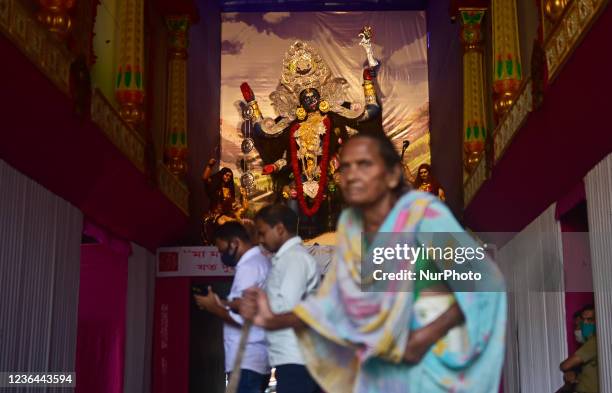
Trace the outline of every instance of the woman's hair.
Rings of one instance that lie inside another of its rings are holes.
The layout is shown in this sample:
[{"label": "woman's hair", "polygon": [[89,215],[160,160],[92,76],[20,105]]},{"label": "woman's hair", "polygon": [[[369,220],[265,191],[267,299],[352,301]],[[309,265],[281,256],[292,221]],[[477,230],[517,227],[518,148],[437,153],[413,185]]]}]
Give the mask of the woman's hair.
[{"label": "woman's hair", "polygon": [[423,163],[418,168],[416,178],[414,182],[414,187],[418,189],[422,184],[423,182],[419,174],[422,169],[426,169],[428,171],[429,177],[429,181],[436,193],[440,186],[438,182],[433,175],[431,171],[431,168],[429,164]]},{"label": "woman's hair", "polygon": [[223,176],[227,173],[229,173],[231,176],[233,181],[233,173],[230,169],[226,167],[222,167],[218,172],[220,177],[223,178]]},{"label": "woman's hair", "polygon": [[400,171],[400,180],[397,186],[393,190],[398,196],[410,191],[411,187],[404,178],[403,171],[402,160],[393,143],[387,135],[381,130],[379,131],[363,131],[352,137],[351,139],[356,138],[366,138],[372,140],[377,144],[379,153],[385,164],[385,167],[390,171],[398,167]]},{"label": "woman's hair", "polygon": [[[235,199],[235,188],[233,178],[233,174],[232,170],[226,167],[222,167],[213,177],[212,184],[214,192],[218,192],[224,186],[224,182],[223,178],[226,173],[229,173],[231,177],[230,181],[228,185],[230,190],[231,199],[234,201]],[[214,197],[217,198],[217,196]]]}]

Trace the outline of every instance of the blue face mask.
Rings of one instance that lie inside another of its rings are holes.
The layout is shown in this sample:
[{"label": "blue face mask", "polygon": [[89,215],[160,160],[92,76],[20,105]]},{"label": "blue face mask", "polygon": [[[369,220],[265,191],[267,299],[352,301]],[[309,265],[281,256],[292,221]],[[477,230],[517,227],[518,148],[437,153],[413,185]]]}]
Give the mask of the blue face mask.
[{"label": "blue face mask", "polygon": [[595,324],[593,323],[587,323],[583,322],[582,321],[581,326],[582,335],[585,341],[589,338],[595,334]]}]

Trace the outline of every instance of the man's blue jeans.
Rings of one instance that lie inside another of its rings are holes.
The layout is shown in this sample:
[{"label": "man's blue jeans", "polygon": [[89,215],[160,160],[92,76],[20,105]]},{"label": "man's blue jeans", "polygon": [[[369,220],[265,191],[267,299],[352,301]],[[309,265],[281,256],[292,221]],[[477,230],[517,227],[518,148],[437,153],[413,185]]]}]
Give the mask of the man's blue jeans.
[{"label": "man's blue jeans", "polygon": [[246,369],[241,369],[240,382],[239,381],[238,393],[263,393],[267,387],[269,383],[270,378],[270,374],[260,374],[254,371]]},{"label": "man's blue jeans", "polygon": [[275,374],[277,382],[277,393],[321,393],[321,390],[309,373],[304,365],[296,364],[286,364],[277,366]]}]

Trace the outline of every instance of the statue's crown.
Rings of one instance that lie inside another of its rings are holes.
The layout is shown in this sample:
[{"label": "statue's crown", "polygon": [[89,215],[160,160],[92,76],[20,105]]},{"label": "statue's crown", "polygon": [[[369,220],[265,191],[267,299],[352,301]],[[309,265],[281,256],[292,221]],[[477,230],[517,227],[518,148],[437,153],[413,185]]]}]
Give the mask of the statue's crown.
[{"label": "statue's crown", "polygon": [[298,95],[303,90],[307,88],[314,88],[320,91],[322,84],[323,86],[331,75],[331,71],[327,65],[316,50],[306,43],[301,41],[295,41],[285,55],[283,62],[283,69],[280,83],[294,94]]}]

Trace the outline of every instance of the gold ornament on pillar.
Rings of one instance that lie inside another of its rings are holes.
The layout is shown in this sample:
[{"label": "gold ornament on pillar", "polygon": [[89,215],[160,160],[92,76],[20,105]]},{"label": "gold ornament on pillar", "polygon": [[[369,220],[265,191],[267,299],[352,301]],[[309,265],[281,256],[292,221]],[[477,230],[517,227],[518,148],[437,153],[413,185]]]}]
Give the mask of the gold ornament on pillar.
[{"label": "gold ornament on pillar", "polygon": [[144,54],[144,0],[120,0],[119,5],[119,15],[120,21],[119,34],[120,40],[117,48],[118,64],[115,94],[120,107],[119,113],[124,120],[130,124],[135,125],[141,123],[144,119],[144,112],[143,108],[145,92],[143,84],[144,78],[144,64],[143,60]]},{"label": "gold ornament on pillar", "polygon": [[472,173],[483,157],[486,137],[488,131],[485,107],[482,36],[482,22],[486,9],[482,8],[474,8],[464,9],[460,8],[459,13],[461,28],[460,35],[463,46],[463,127],[464,151],[464,166],[468,174]]},{"label": "gold ornament on pillar", "polygon": [[61,39],[65,39],[72,29],[72,20],[69,13],[75,4],[75,0],[39,0],[40,7],[41,7],[37,15],[39,22],[45,26],[49,31],[57,36]]},{"label": "gold ornament on pillar", "polygon": [[168,71],[168,91],[167,110],[168,126],[167,133],[168,137],[165,151],[166,163],[171,173],[178,176],[184,175],[187,171],[186,157],[188,152],[187,145],[187,63],[188,31],[190,23],[189,16],[170,16],[166,18],[170,41]]},{"label": "gold ornament on pillar", "polygon": [[543,4],[543,9],[546,16],[551,22],[556,23],[560,18],[563,13],[568,2],[568,0],[545,0]]},{"label": "gold ornament on pillar", "polygon": [[513,105],[522,79],[522,70],[519,46],[519,39],[516,6],[516,0],[492,0],[493,34],[493,74],[494,108],[496,115],[500,117]]}]

